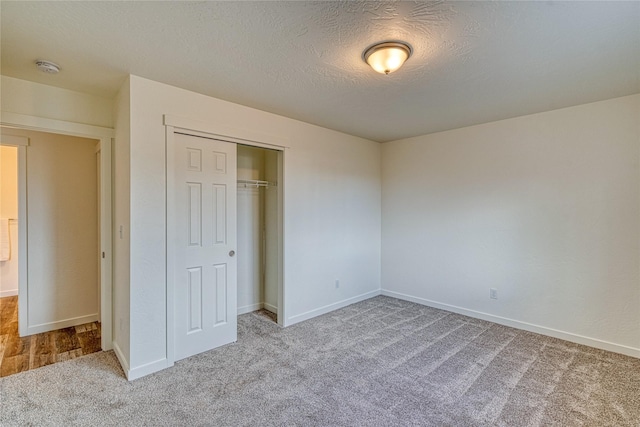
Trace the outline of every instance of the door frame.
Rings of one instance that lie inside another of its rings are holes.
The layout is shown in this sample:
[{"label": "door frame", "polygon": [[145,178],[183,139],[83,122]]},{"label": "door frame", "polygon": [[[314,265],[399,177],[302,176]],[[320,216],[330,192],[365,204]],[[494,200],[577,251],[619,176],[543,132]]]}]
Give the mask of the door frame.
[{"label": "door frame", "polygon": [[165,175],[166,203],[165,209],[166,229],[166,342],[167,367],[173,366],[175,361],[175,335],[174,331],[175,311],[174,302],[175,294],[173,277],[175,272],[174,260],[176,235],[174,228],[170,226],[174,220],[173,210],[169,208],[175,205],[175,196],[172,191],[171,181],[174,175],[174,137],[176,132],[183,134],[251,146],[270,149],[278,151],[277,192],[278,201],[277,214],[278,229],[277,234],[279,238],[278,245],[278,324],[283,327],[287,326],[284,269],[285,262],[284,255],[284,242],[285,238],[284,227],[284,168],[288,139],[258,132],[247,129],[235,129],[222,124],[206,122],[166,114],[162,117],[165,128]]},{"label": "door frame", "polygon": [[[101,153],[100,211],[100,243],[101,247],[100,262],[100,299],[99,316],[101,324],[101,346],[103,351],[111,350],[113,346],[112,301],[113,290],[112,281],[112,240],[113,236],[112,213],[112,141],[114,135],[113,129],[109,128],[7,112],[2,112],[0,119],[0,126],[86,138],[98,141]],[[27,239],[28,234],[27,211],[27,186],[26,171],[27,165],[26,146],[21,146],[18,151],[18,188],[19,197],[18,210],[19,236],[19,283],[18,288],[19,295],[26,295],[28,290],[28,262]],[[19,324],[20,332],[24,331],[24,327],[28,322],[28,305],[26,310],[19,310]]]}]

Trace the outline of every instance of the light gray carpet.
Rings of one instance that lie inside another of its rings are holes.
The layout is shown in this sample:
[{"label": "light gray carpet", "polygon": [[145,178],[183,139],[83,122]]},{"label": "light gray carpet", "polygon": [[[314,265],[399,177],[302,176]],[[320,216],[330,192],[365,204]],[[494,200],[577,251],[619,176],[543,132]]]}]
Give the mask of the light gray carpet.
[{"label": "light gray carpet", "polygon": [[130,383],[125,380],[113,353],[103,352],[0,379],[0,426],[27,425],[173,425],[249,426],[260,425],[386,426],[399,425],[476,426],[486,425],[527,426],[547,425],[640,426],[640,360],[534,334],[386,297],[377,297],[285,329],[253,313],[239,317],[239,342],[181,361],[174,367]]}]

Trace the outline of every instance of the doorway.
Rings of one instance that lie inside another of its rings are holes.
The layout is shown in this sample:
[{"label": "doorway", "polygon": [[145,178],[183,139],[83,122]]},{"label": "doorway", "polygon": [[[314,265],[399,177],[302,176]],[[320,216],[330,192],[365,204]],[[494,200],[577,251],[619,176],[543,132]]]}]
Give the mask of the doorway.
[{"label": "doorway", "polygon": [[[167,255],[168,353],[170,362],[197,354],[237,340],[237,315],[266,308],[273,315],[272,319],[282,325],[284,321],[283,308],[282,251],[282,188],[283,150],[248,147],[245,141],[235,141],[231,138],[167,127]],[[258,192],[244,194],[242,190],[250,188]],[[268,187],[272,194],[259,194]],[[210,255],[201,257],[200,252]]]},{"label": "doorway", "polygon": [[[73,135],[75,125],[50,120],[53,132],[44,132],[45,129],[31,130],[32,126],[2,126],[2,146],[17,150],[17,214],[7,215],[18,225],[10,233],[11,241],[16,247],[11,258],[19,265],[14,295],[20,310],[6,302],[3,315],[10,316],[10,311],[18,311],[17,323],[22,347],[36,346],[43,352],[28,364],[33,368],[111,347],[111,267],[110,256],[111,234],[111,185],[111,138],[92,134],[84,125],[80,135]],[[38,118],[31,118],[31,123],[38,122]],[[30,350],[32,360],[35,352]],[[65,127],[65,131],[56,128]]]}]

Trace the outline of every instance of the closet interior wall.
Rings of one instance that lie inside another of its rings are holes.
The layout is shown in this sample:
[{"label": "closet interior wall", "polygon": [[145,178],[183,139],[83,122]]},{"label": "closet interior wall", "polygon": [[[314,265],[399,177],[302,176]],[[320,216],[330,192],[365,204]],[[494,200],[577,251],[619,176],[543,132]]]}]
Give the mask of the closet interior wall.
[{"label": "closet interior wall", "polygon": [[[263,308],[276,314],[278,310],[277,263],[278,246],[277,231],[277,189],[275,185],[264,187],[256,187],[248,185],[238,184],[237,210],[238,242],[238,314],[243,314]],[[237,177],[239,181],[250,180],[265,181],[276,184],[277,178],[277,151],[260,148],[238,145],[237,159],[238,163]]]}]

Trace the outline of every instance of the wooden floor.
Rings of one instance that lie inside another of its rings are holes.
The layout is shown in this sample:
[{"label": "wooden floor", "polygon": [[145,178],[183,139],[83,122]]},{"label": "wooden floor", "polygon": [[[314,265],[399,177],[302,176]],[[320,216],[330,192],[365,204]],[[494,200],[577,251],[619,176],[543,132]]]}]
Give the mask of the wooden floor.
[{"label": "wooden floor", "polygon": [[96,352],[101,350],[100,341],[100,324],[96,322],[49,332],[27,336],[22,338],[18,337],[18,296],[0,298],[0,377],[11,375],[16,373],[75,358],[84,355]]}]

